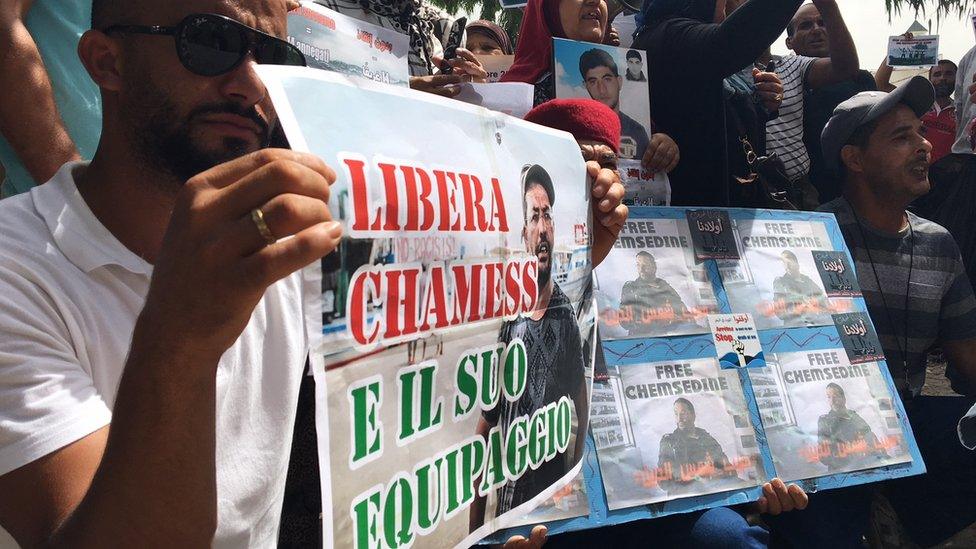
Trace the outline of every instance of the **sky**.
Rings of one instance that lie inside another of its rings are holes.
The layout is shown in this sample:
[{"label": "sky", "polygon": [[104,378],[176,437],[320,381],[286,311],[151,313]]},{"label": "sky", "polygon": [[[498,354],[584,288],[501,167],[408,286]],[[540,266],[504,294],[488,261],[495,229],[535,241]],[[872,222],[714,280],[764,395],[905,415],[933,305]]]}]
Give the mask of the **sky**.
[{"label": "sky", "polygon": [[[902,10],[901,15],[893,15],[890,22],[884,6],[884,0],[837,0],[839,6],[857,47],[861,68],[872,71],[876,70],[886,54],[888,36],[904,33],[911,25],[916,18],[913,10]],[[962,18],[951,16],[937,23],[933,11],[927,16],[919,12],[918,19],[927,28],[931,17],[932,33],[940,35],[940,57],[957,62],[972,47],[976,44],[976,38],[971,21],[966,14]],[[771,47],[773,54],[783,54],[788,53],[785,43],[785,32]]]}]

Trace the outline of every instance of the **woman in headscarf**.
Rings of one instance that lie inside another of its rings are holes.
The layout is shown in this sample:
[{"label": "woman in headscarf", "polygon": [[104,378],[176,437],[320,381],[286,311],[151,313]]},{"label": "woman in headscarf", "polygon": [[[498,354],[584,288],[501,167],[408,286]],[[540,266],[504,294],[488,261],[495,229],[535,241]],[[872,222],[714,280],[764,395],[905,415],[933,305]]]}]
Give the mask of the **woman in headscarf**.
[{"label": "woman in headscarf", "polygon": [[468,24],[467,28],[466,49],[477,55],[513,55],[513,49],[509,35],[502,27],[490,21],[484,20],[478,20]]},{"label": "woman in headscarf", "polygon": [[673,136],[681,149],[683,160],[670,175],[672,186],[672,203],[676,205],[723,206],[734,205],[729,180],[729,153],[726,142],[727,122],[724,97],[726,79],[753,63],[784,30],[803,0],[749,0],[726,18],[726,0],[646,0],[640,15],[634,47],[647,50],[652,117],[660,128]]},{"label": "woman in headscarf", "polygon": [[[601,44],[609,37],[608,8],[606,0],[529,0],[525,8],[513,65],[500,79],[504,82],[524,82],[535,86],[534,104],[538,105],[555,98],[555,84],[553,66],[553,38],[561,38],[578,41]],[[650,171],[667,173],[674,169],[680,159],[679,149],[674,140],[664,133],[654,132],[651,137],[642,159],[642,165]]]}]

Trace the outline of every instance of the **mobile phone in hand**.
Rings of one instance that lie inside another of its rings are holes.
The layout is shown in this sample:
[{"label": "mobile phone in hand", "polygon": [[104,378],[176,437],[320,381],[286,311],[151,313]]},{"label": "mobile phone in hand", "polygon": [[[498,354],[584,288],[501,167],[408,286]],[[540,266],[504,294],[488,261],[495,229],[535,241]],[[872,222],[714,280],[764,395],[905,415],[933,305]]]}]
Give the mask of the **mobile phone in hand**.
[{"label": "mobile phone in hand", "polygon": [[453,74],[453,68],[447,61],[457,57],[457,49],[462,46],[461,42],[466,27],[467,17],[461,17],[455,21],[451,28],[446,45],[445,46],[443,60],[439,66],[440,70],[442,74]]}]

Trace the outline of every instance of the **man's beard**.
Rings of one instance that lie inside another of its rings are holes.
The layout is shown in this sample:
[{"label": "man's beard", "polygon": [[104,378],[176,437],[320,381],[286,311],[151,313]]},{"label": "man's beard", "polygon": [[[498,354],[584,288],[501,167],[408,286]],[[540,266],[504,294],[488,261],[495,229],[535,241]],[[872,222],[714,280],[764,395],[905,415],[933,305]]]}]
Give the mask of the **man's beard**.
[{"label": "man's beard", "polygon": [[535,251],[536,257],[541,253],[543,244],[547,247],[548,260],[547,265],[543,268],[540,264],[537,276],[537,285],[540,289],[548,286],[551,280],[551,273],[553,262],[553,252],[551,243],[549,243],[547,239],[543,238],[537,246]]},{"label": "man's beard", "polygon": [[934,85],[936,98],[949,98],[954,91],[954,84],[946,83],[941,83],[935,86]]},{"label": "man's beard", "polygon": [[222,163],[235,159],[253,151],[250,141],[225,136],[218,148],[209,150],[198,146],[192,136],[193,122],[205,115],[220,114],[235,114],[248,119],[259,127],[258,148],[266,148],[270,142],[270,128],[253,107],[246,108],[234,102],[212,103],[198,106],[180,120],[177,108],[159,88],[150,84],[139,86],[140,105],[130,105],[123,113],[132,120],[143,122],[132,129],[132,137],[139,154],[144,161],[155,169],[170,175],[182,183],[198,174]]}]

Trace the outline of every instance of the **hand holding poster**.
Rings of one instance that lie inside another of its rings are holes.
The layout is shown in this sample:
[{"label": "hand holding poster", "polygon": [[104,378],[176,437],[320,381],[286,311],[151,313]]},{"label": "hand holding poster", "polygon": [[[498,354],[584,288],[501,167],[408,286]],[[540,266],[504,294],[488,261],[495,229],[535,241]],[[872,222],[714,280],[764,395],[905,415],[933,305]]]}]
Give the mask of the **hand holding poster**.
[{"label": "hand holding poster", "polygon": [[425,545],[441,547],[470,544],[501,527],[516,523],[525,513],[563,488],[579,471],[588,414],[595,314],[587,296],[590,279],[589,185],[576,142],[568,135],[455,101],[315,70],[259,66],[292,147],[317,154],[336,170],[338,177],[331,188],[330,209],[347,231],[338,253],[306,274],[318,277],[320,290],[310,297],[311,359],[317,390],[316,408],[322,470],[324,540],[327,546],[348,547]]},{"label": "hand holding poster", "polygon": [[888,53],[888,65],[893,68],[922,68],[934,66],[938,63],[939,41],[939,35],[926,35],[909,38],[902,36],[889,36]]}]

